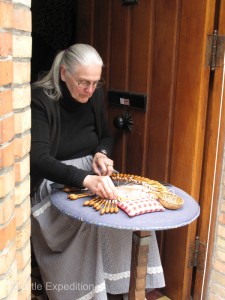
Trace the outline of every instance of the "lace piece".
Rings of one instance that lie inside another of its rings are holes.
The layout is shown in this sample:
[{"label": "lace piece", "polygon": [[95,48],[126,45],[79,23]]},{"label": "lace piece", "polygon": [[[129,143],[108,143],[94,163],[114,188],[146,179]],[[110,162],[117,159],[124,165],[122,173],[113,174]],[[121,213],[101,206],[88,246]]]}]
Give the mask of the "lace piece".
[{"label": "lace piece", "polygon": [[163,271],[162,266],[157,266],[155,267],[148,267],[147,269],[147,273],[150,274],[154,274],[163,273]]},{"label": "lace piece", "polygon": [[125,278],[129,278],[130,276],[130,271],[128,271],[124,272],[115,274],[104,273],[105,280],[106,279],[113,281],[119,280]]},{"label": "lace piece", "polygon": [[52,205],[50,201],[48,201],[48,202],[44,204],[41,208],[37,209],[33,214],[34,217],[36,217],[42,214],[48,207]]},{"label": "lace piece", "polygon": [[95,286],[95,288],[90,292],[84,296],[81,297],[76,300],[88,300],[93,299],[94,295],[103,291],[106,289],[105,284],[104,282],[102,283],[97,286]]},{"label": "lace piece", "polygon": [[[81,297],[76,300],[89,300],[93,298],[95,294],[99,293],[105,290],[106,289],[105,284],[104,282],[97,286],[90,292],[84,296]],[[129,278],[130,276],[130,271],[126,271],[128,272],[123,272],[115,274],[104,273],[105,280],[106,279],[113,281],[119,280],[125,278]],[[153,274],[162,273],[163,271],[162,267],[160,266],[156,266],[158,267],[148,267],[147,269],[147,273],[149,274]]]},{"label": "lace piece", "polygon": [[[130,276],[130,271],[128,271],[124,272],[115,274],[104,273],[105,280],[106,279],[113,281],[119,280],[125,278],[129,278]],[[162,266],[158,266],[154,267],[148,267],[147,270],[147,274],[156,274],[163,273],[163,271]]]}]

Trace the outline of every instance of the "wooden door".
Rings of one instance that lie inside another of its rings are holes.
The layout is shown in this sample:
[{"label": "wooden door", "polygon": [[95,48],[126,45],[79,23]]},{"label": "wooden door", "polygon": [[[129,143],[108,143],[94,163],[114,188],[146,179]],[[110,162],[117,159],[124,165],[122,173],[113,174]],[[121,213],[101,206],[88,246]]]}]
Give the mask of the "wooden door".
[{"label": "wooden door", "polygon": [[[208,293],[209,275],[211,270],[212,256],[214,248],[215,228],[215,224],[218,217],[217,214],[222,164],[225,134],[225,107],[224,78],[225,74],[224,65],[224,47],[221,56],[221,60],[218,67],[216,67],[214,71],[211,71],[208,97],[208,101],[206,125],[206,131],[204,146],[203,164],[201,182],[200,196],[201,214],[198,222],[197,231],[197,235],[199,238],[199,256],[193,277],[193,299],[195,300],[207,298]],[[217,1],[214,22],[214,29],[218,30],[218,35],[225,40],[225,0]]]},{"label": "wooden door", "polygon": [[[180,23],[179,43],[176,79],[174,112],[170,160],[170,170],[169,181],[185,190],[199,201],[201,179],[205,131],[206,113],[208,101],[208,95],[209,77],[210,71],[205,59],[206,53],[207,34],[213,33],[215,1],[183,1]],[[193,266],[190,262],[194,248],[196,232],[196,221],[190,225],[176,230],[167,231],[165,234],[164,245],[164,267],[166,270],[167,294],[173,299],[189,299],[191,288]]]},{"label": "wooden door", "polygon": [[[77,17],[76,38],[77,42],[88,42],[97,48],[102,56],[105,63],[103,74],[106,80],[106,99],[108,89],[133,92],[147,95],[147,104],[146,111],[136,109],[125,105],[115,106],[108,103],[107,110],[111,127],[115,142],[113,157],[117,169],[122,172],[141,175],[157,180],[167,181],[185,190],[199,201],[202,179],[203,161],[205,167],[205,139],[208,129],[209,101],[208,94],[210,78],[210,68],[206,64],[207,35],[212,33],[214,28],[214,13],[219,1],[213,0],[140,0],[137,4],[124,6],[120,0],[76,0]],[[193,222],[190,226],[158,233],[159,243],[166,282],[165,294],[174,300],[189,299],[191,292],[192,276],[193,268],[189,263],[197,229],[197,222]],[[125,112],[132,117],[134,125],[131,132],[117,129],[113,125],[114,118]],[[201,283],[194,291],[201,290]],[[201,199],[201,205],[204,206],[205,199]]]}]

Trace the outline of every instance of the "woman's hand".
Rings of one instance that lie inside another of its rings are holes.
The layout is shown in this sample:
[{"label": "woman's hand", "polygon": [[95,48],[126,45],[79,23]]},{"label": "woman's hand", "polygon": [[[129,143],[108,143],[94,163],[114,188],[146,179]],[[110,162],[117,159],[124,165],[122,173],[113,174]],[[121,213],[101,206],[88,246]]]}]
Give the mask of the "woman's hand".
[{"label": "woman's hand", "polygon": [[112,200],[117,198],[116,189],[110,177],[108,176],[88,175],[87,175],[84,180],[83,182],[83,186],[87,188],[94,194],[96,194],[103,198]]},{"label": "woman's hand", "polygon": [[106,175],[110,176],[112,173],[114,169],[113,166],[113,160],[112,160],[105,155],[99,152],[97,152],[93,158],[93,171],[98,175]]}]

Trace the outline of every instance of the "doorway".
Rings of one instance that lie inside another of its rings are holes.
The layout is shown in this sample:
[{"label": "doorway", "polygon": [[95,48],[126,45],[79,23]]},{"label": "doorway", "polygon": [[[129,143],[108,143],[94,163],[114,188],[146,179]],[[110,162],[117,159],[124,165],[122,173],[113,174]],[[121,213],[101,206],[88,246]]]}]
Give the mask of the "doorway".
[{"label": "doorway", "polygon": [[[138,110],[134,108],[114,106],[108,102],[107,111],[115,141],[115,147],[113,157],[117,169],[123,172],[140,175],[153,179],[168,182],[182,188],[194,197],[204,209],[204,216],[189,226],[183,228],[157,233],[167,285],[164,293],[172,299],[189,299],[192,291],[193,299],[200,299],[202,288],[202,277],[194,265],[190,263],[196,242],[196,234],[203,238],[203,243],[207,243],[209,208],[212,198],[208,187],[212,186],[210,179],[215,171],[215,162],[216,152],[208,152],[216,150],[214,141],[209,140],[217,136],[218,128],[215,122],[219,114],[219,106],[212,107],[211,100],[220,97],[214,93],[215,85],[215,78],[206,62],[207,36],[213,33],[215,22],[215,17],[221,14],[220,1],[201,0],[197,1],[191,0],[187,2],[180,0],[169,1],[165,0],[144,0],[132,5],[125,5],[119,0],[72,0],[66,2],[73,16],[70,23],[67,39],[58,45],[45,39],[43,48],[39,49],[40,43],[33,42],[32,77],[34,81],[39,71],[43,71],[49,67],[56,52],[75,42],[89,43],[98,49],[105,63],[103,76],[106,81],[105,95],[107,100],[108,90],[121,91],[127,91],[147,95],[147,104],[145,110]],[[131,132],[121,131],[114,127],[113,120],[124,113],[129,114],[134,124]],[[52,0],[42,3],[46,10],[46,19],[49,19],[50,10],[54,14],[59,10],[55,6],[61,2]],[[34,17],[41,2],[32,0]],[[52,28],[50,38],[59,36],[56,29]],[[206,148],[211,142],[212,148]]]},{"label": "doorway", "polygon": [[49,70],[56,54],[60,51],[65,49],[75,42],[75,34],[76,12],[73,0],[32,0],[31,6],[32,14],[32,48],[31,71],[31,81],[33,82],[38,79],[38,74]]}]

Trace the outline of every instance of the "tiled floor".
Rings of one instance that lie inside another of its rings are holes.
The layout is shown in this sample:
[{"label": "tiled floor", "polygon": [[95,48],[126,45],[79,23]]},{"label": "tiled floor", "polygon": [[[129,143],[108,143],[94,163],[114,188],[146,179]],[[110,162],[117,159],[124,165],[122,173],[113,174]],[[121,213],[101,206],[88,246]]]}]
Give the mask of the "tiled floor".
[{"label": "tiled floor", "polygon": [[162,294],[159,290],[156,289],[152,291],[146,295],[146,299],[149,300],[170,300],[170,299]]},{"label": "tiled floor", "polygon": [[[170,300],[169,298],[165,296],[160,292],[158,290],[154,290],[152,291],[146,295],[146,299],[149,300]],[[38,296],[32,295],[32,300],[48,300],[45,298],[41,295]]]}]

